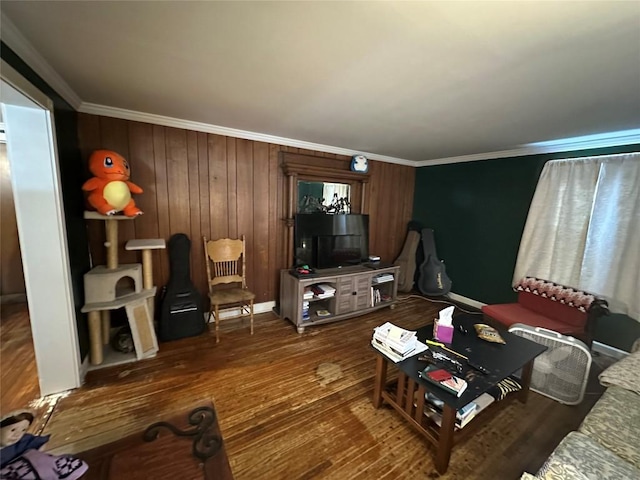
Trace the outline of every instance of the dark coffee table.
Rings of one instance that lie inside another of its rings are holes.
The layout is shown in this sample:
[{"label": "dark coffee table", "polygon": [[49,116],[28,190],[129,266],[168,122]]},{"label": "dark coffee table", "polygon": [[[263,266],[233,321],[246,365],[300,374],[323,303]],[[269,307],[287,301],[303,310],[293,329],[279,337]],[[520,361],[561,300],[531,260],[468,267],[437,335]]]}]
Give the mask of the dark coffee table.
[{"label": "dark coffee table", "polygon": [[[467,390],[459,398],[420,378],[419,372],[427,366],[427,362],[418,360],[419,354],[398,363],[393,362],[377,350],[376,365],[373,404],[378,409],[385,402],[392,406],[401,416],[422,434],[437,448],[435,463],[437,471],[442,474],[447,470],[453,446],[468,437],[491,418],[499,408],[503,408],[515,398],[526,404],[534,359],[548,348],[503,330],[498,331],[507,344],[490,343],[477,337],[473,324],[484,323],[481,315],[460,314],[454,318],[455,334],[450,348],[487,369],[487,375],[480,374],[467,365],[465,360],[437,347],[430,347],[435,351],[439,351],[459,360],[464,370],[456,374],[464,378],[470,370],[474,372],[470,377]],[[463,429],[455,430],[456,412],[463,407],[520,369],[520,381],[523,389],[509,395],[503,400],[491,404],[474,418]],[[425,392],[429,392],[444,402],[441,427],[424,414]],[[417,330],[418,339],[423,342],[432,339],[433,328],[431,324]],[[398,379],[387,383],[387,367],[389,363],[398,369]],[[461,324],[468,333],[464,334],[457,329]],[[442,366],[455,373],[446,362]]]}]

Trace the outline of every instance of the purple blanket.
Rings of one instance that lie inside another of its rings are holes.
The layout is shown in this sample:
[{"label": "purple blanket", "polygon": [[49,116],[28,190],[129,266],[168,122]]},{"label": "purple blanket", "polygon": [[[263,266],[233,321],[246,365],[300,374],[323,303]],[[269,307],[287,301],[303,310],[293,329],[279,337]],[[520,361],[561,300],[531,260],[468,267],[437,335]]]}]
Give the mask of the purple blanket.
[{"label": "purple blanket", "polygon": [[88,468],[87,463],[68,455],[52,455],[32,449],[20,455],[10,462],[0,470],[0,479],[7,480],[74,480],[79,478],[85,473]]}]

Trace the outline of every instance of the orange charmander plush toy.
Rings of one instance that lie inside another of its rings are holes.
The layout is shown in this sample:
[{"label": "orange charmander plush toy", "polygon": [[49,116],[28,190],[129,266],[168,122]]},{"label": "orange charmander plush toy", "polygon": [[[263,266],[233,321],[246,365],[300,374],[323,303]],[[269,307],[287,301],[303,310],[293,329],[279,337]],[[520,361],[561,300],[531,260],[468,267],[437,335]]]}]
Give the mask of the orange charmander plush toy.
[{"label": "orange charmander plush toy", "polygon": [[113,215],[121,210],[126,216],[133,217],[143,213],[135,204],[130,193],[138,194],[143,193],[142,188],[129,181],[130,175],[130,168],[127,161],[116,152],[107,150],[95,150],[89,158],[89,168],[94,177],[85,182],[82,187],[83,191],[91,192],[88,197],[88,203],[103,215]]}]

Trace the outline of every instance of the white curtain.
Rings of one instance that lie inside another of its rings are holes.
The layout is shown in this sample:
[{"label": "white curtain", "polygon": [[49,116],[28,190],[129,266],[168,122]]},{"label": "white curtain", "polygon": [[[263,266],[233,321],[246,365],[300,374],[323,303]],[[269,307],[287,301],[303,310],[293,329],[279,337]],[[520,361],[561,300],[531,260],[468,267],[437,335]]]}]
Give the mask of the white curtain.
[{"label": "white curtain", "polygon": [[512,283],[527,275],[582,289],[607,299],[611,312],[626,314],[640,322],[640,153],[625,154],[550,161],[545,164],[532,201],[520,246]]}]

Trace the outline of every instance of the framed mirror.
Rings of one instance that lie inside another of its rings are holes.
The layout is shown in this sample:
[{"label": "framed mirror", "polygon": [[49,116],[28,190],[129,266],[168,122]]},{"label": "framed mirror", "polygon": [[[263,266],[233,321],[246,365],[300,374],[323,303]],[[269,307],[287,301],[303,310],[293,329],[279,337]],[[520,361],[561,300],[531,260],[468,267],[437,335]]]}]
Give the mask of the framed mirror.
[{"label": "framed mirror", "polygon": [[347,214],[351,213],[350,189],[350,184],[299,180],[297,196],[298,200],[297,213],[316,213],[339,214]]},{"label": "framed mirror", "polygon": [[283,256],[289,266],[293,264],[294,226],[294,217],[296,213],[324,212],[328,214],[353,213],[368,214],[368,202],[367,187],[369,180],[370,173],[355,172],[350,170],[350,159],[340,158],[320,157],[288,152],[280,152],[281,157],[281,168],[285,178],[285,184],[286,194],[284,198],[284,229]]}]

